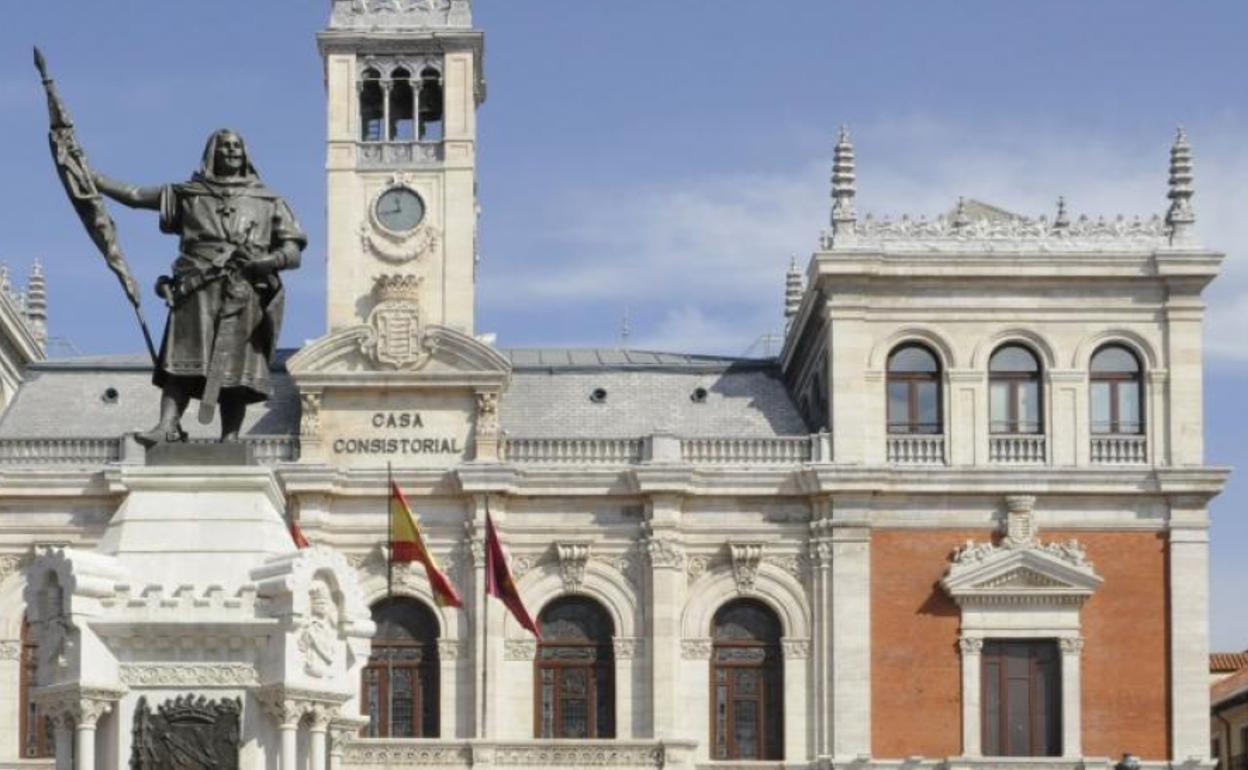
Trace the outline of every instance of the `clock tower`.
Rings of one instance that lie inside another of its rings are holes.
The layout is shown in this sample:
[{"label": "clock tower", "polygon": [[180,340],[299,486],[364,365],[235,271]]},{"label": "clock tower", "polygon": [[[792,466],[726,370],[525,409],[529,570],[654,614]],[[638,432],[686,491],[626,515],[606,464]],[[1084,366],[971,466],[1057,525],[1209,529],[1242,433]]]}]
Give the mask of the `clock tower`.
[{"label": "clock tower", "polygon": [[328,324],[330,333],[364,322],[380,302],[379,287],[401,280],[413,294],[421,325],[440,325],[472,335],[474,317],[477,210],[476,183],[476,110],[485,97],[482,63],[483,35],[473,28],[470,0],[333,0],[329,28],[318,36],[327,90],[327,172]]}]

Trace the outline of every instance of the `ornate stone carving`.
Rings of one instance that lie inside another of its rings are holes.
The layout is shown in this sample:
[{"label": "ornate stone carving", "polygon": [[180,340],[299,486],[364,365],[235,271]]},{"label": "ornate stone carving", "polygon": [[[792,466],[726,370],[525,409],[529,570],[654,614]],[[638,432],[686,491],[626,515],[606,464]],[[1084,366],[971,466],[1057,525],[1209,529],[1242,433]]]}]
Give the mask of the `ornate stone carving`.
[{"label": "ornate stone carving", "polygon": [[1081,637],[1062,637],[1058,640],[1061,653],[1069,655],[1081,655],[1084,648],[1085,640]]},{"label": "ornate stone carving", "polygon": [[1061,543],[1041,543],[1038,538],[1038,528],[1034,519],[1034,496],[1024,495],[1006,496],[1007,517],[1005,535],[999,545],[969,541],[955,552],[953,559],[955,568],[962,568],[980,564],[1004,551],[1019,550],[1032,550],[1042,552],[1080,568],[1092,568],[1086,557],[1086,549],[1074,539]]},{"label": "ornate stone carving", "polygon": [[565,591],[570,592],[579,592],[583,583],[586,567],[590,555],[591,547],[589,543],[567,542],[556,543],[556,552],[558,557],[560,575]]},{"label": "ornate stone carving", "polygon": [[648,558],[653,569],[660,569],[683,570],[685,556],[683,544],[673,538],[660,536],[651,536],[644,539],[643,544]]},{"label": "ornate stone carving", "polygon": [[984,639],[979,637],[961,637],[959,640],[959,646],[960,650],[963,655],[978,655],[982,653],[984,643]]},{"label": "ornate stone carving", "polygon": [[309,590],[309,602],[310,614],[299,633],[298,648],[305,655],[304,672],[318,679],[333,675],[334,666],[341,654],[343,645],[339,632],[339,612],[330,587],[322,578],[314,580]]},{"label": "ornate stone carving", "polygon": [[499,402],[499,394],[494,392],[478,392],[477,397],[477,433],[492,435],[499,433],[499,426],[498,408]]},{"label": "ornate stone carving", "polygon": [[306,392],[301,394],[300,435],[305,438],[314,438],[320,436],[321,426],[320,414],[322,399],[322,394],[313,392]]},{"label": "ornate stone carving", "polygon": [[1037,529],[1034,519],[1034,510],[1035,497],[1028,495],[1012,495],[1005,498],[1007,510],[1006,533],[1002,543],[1007,547],[1025,547],[1031,545],[1035,542]]},{"label": "ornate stone carving", "polygon": [[121,683],[130,686],[180,688],[187,687],[218,687],[253,686],[259,683],[258,673],[254,665],[247,663],[125,663],[120,666],[119,674]]},{"label": "ornate stone carving", "polygon": [[688,557],[686,571],[688,585],[691,585],[703,576],[709,569],[711,560],[709,556],[701,555]]},{"label": "ornate stone carving", "polygon": [[21,554],[0,554],[0,584],[18,570],[26,557]]},{"label": "ornate stone carving", "polygon": [[470,0],[334,0],[330,26],[335,29],[409,29],[438,28],[469,29],[473,26]]},{"label": "ornate stone carving", "polygon": [[[371,221],[360,226],[361,240],[366,249],[387,262],[403,264],[435,251],[440,241],[440,230],[427,221],[423,222],[410,232],[406,233],[391,232],[375,220],[375,203],[369,207]],[[416,143],[403,143],[361,144],[361,159],[373,161],[375,165],[389,165],[423,159],[417,154],[427,150],[436,154],[435,146]],[[408,153],[409,158],[393,157],[394,153]]]},{"label": "ornate stone carving", "polygon": [[347,738],[342,751],[346,767],[370,766],[395,767],[410,767],[467,768],[473,765],[473,749],[465,744],[442,746],[414,745],[368,742],[352,740],[358,736],[352,734]]},{"label": "ornate stone carving", "polygon": [[641,651],[643,640],[635,637],[615,637],[612,639],[613,647],[613,654],[616,659],[632,659],[638,656]]},{"label": "ornate stone carving", "polygon": [[828,540],[821,538],[810,542],[809,548],[809,560],[813,567],[825,567],[830,566],[833,550],[832,543]]},{"label": "ornate stone carving", "polygon": [[762,562],[778,567],[788,573],[795,579],[801,582],[805,577],[807,566],[810,560],[803,554],[764,555]]},{"label": "ornate stone carving", "polygon": [[202,696],[197,699],[188,695],[162,703],[153,715],[144,696],[140,698],[135,711],[130,766],[133,770],[165,770],[176,767],[209,767],[224,770],[239,770],[242,700],[238,698],[209,701]]},{"label": "ornate stone carving", "polygon": [[455,660],[461,658],[466,648],[466,643],[453,639],[439,639],[437,643],[439,658],[445,660]]},{"label": "ornate stone carving", "polygon": [[793,660],[809,658],[811,647],[811,643],[809,639],[786,639],[781,640],[783,654],[784,660]]},{"label": "ornate stone carving", "polygon": [[504,641],[504,659],[518,661],[531,661],[536,658],[537,646],[536,640],[532,639],[508,639]]},{"label": "ornate stone carving", "polygon": [[753,591],[764,546],[757,544],[731,543],[729,546],[733,576],[739,593],[745,593]]},{"label": "ornate stone carving", "polygon": [[610,566],[621,574],[635,590],[639,590],[642,584],[640,558],[634,550],[612,557],[606,556],[598,558],[597,560]]},{"label": "ornate stone carving", "polygon": [[693,660],[709,660],[711,655],[713,643],[711,639],[707,638],[698,638],[694,639],[681,639],[681,648],[682,658]]},{"label": "ornate stone carving", "polygon": [[513,577],[518,580],[532,570],[540,561],[540,556],[526,554],[509,556],[511,569]]},{"label": "ornate stone carving", "polygon": [[0,660],[16,660],[20,659],[22,646],[20,640],[0,640]]},{"label": "ornate stone carving", "polygon": [[436,351],[437,342],[423,331],[420,314],[419,295],[420,278],[412,275],[383,275],[377,278],[374,289],[378,303],[369,314],[366,323],[370,331],[359,341],[361,351],[379,366],[399,370],[417,370],[424,366]]},{"label": "ornate stone carving", "polygon": [[634,746],[593,745],[580,747],[576,746],[556,746],[548,744],[503,744],[495,748],[493,765],[498,766],[567,767],[577,768],[590,767],[664,767],[665,752],[662,747],[652,745]]},{"label": "ornate stone carving", "polygon": [[[860,243],[879,243],[895,250],[912,250],[930,252],[996,251],[1001,252],[1024,250],[1055,251],[1130,251],[1163,247],[1167,244],[1169,232],[1161,216],[1127,218],[1121,215],[1111,219],[1083,216],[1060,223],[1043,216],[1036,218],[1012,215],[990,217],[940,216],[933,220],[903,216],[897,220],[886,217],[879,220],[869,214],[854,225],[853,232]],[[824,248],[832,247],[832,239],[825,235]]]}]

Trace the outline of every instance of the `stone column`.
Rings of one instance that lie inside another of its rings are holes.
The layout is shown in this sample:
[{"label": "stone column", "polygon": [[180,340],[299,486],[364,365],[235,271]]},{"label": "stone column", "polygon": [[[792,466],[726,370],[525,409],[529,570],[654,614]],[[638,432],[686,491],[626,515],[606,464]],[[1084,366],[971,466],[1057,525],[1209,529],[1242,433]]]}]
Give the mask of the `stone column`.
[{"label": "stone column", "polygon": [[1208,520],[1204,499],[1175,498],[1170,501],[1169,560],[1169,612],[1170,616],[1172,761],[1181,762],[1193,757],[1208,760],[1210,750],[1209,731],[1210,695],[1208,669],[1209,639],[1209,543]]},{"label": "stone column", "polygon": [[471,670],[472,674],[471,699],[473,706],[472,735],[477,738],[486,738],[485,705],[486,689],[484,661],[487,653],[486,626],[486,606],[489,600],[484,596],[485,578],[484,565],[485,501],[481,495],[474,498],[474,511],[470,512],[470,521],[466,524],[467,536],[466,544],[471,560],[471,577],[468,595],[464,597],[470,617]]},{"label": "stone column", "polygon": [[79,701],[75,710],[75,749],[74,764],[75,770],[95,770],[95,748],[96,728],[99,718],[111,710],[112,706],[111,702],[94,699],[84,699]]},{"label": "stone column", "polygon": [[55,763],[56,770],[74,770],[73,759],[74,750],[73,745],[74,722],[72,716],[68,713],[63,711],[49,715],[53,723],[53,732]]},{"label": "stone column", "polygon": [[673,696],[679,686],[681,653],[680,648],[681,638],[680,619],[684,605],[686,586],[684,545],[679,538],[678,526],[682,503],[680,496],[672,494],[652,495],[649,502],[648,531],[642,542],[649,562],[647,617],[650,629],[649,649],[651,666],[650,691],[653,738],[660,739],[682,737],[684,720],[681,707],[682,699]]},{"label": "stone column", "polygon": [[964,757],[977,758],[982,756],[981,737],[981,681],[983,638],[963,635],[959,643],[961,654],[962,676],[962,753]]},{"label": "stone column", "polygon": [[[19,725],[21,721],[21,713],[25,706],[20,700],[21,658],[21,639],[0,640],[0,756],[17,758],[23,737],[19,733]],[[4,557],[0,557],[0,581],[2,581],[5,570]]]},{"label": "stone column", "polygon": [[278,724],[280,737],[280,770],[297,770],[298,750],[298,731],[300,723],[305,711],[302,704],[290,699],[280,699],[269,704],[269,711]]},{"label": "stone column", "polygon": [[393,82],[387,78],[381,82],[383,101],[383,124],[381,128],[381,138],[383,142],[388,142],[392,141],[390,125],[391,107],[391,95]]},{"label": "stone column", "polygon": [[328,770],[327,758],[328,748],[328,728],[334,714],[334,709],[318,703],[309,710],[309,746],[310,770]]},{"label": "stone column", "polygon": [[1085,641],[1079,637],[1064,637],[1059,639],[1061,656],[1062,718],[1062,733],[1063,757],[1080,759],[1083,755],[1081,725],[1082,725],[1081,704],[1082,699],[1081,678],[1081,656]]},{"label": "stone column", "polygon": [[831,601],[829,630],[830,642],[830,679],[827,686],[832,690],[831,715],[831,755],[836,761],[871,754],[871,715],[870,532],[869,525],[870,499],[865,497],[837,497],[832,503],[831,553],[829,590]]}]

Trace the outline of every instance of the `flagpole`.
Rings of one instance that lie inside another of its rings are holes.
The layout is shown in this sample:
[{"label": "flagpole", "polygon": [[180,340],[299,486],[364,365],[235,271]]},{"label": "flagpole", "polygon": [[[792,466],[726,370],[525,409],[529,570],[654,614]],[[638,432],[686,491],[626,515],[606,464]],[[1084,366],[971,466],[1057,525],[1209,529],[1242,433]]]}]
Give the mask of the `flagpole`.
[{"label": "flagpole", "polygon": [[393,514],[391,509],[393,498],[393,487],[392,462],[387,462],[386,514],[388,529],[387,552],[387,599],[392,596],[393,551],[394,547],[393,536]]},{"label": "flagpole", "polygon": [[[490,657],[488,622],[489,597],[488,593],[489,577],[487,573],[490,560],[488,553],[488,533],[486,537],[484,560],[486,566],[482,573],[483,577],[481,597],[482,603],[482,675],[481,738],[488,738],[488,725],[489,703],[488,693],[489,687],[489,661]],[[485,496],[485,506],[487,521],[489,521],[489,497],[488,492]]]}]

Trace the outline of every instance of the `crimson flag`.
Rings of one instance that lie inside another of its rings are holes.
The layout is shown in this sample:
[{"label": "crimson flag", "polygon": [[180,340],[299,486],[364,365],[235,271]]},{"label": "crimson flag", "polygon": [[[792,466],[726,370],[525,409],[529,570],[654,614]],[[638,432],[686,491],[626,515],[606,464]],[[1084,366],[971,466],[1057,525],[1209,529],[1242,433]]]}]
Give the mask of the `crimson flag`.
[{"label": "crimson flag", "polygon": [[502,601],[522,627],[528,630],[540,640],[541,636],[540,630],[526,609],[516,587],[501,543],[488,512],[486,518],[485,563],[485,591],[487,596],[494,596]]}]

